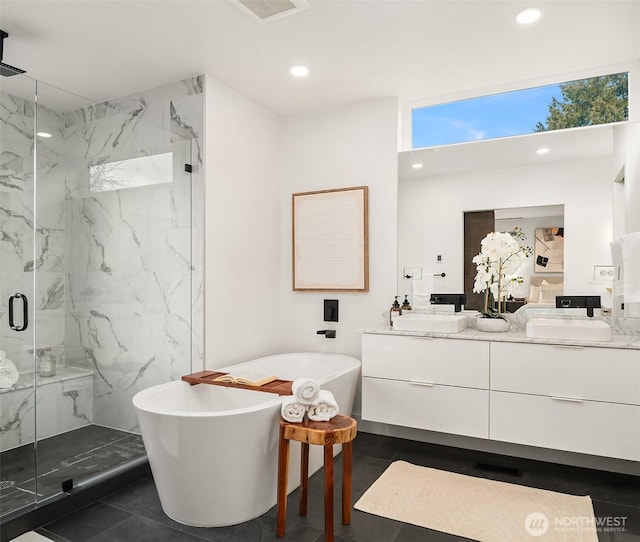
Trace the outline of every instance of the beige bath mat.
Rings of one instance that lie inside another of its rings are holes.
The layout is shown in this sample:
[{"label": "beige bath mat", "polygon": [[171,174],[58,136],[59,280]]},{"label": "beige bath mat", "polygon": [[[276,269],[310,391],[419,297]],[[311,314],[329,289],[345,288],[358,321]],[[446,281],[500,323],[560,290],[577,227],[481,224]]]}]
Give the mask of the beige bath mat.
[{"label": "beige bath mat", "polygon": [[483,542],[598,542],[593,509],[590,497],[575,496],[479,478],[418,466],[402,461],[395,461],[384,472],[355,504],[356,509],[384,517]]}]

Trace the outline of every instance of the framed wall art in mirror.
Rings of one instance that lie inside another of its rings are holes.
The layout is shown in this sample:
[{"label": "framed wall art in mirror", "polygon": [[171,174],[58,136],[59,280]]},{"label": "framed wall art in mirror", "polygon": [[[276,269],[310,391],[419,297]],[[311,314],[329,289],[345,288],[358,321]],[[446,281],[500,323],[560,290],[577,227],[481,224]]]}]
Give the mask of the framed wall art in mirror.
[{"label": "framed wall art in mirror", "polygon": [[363,186],[351,187],[292,194],[292,290],[297,291],[368,291],[368,186]]},{"label": "framed wall art in mirror", "polygon": [[547,228],[537,228],[535,231],[534,254],[534,272],[539,273],[562,273],[564,270],[564,227],[549,227]]}]

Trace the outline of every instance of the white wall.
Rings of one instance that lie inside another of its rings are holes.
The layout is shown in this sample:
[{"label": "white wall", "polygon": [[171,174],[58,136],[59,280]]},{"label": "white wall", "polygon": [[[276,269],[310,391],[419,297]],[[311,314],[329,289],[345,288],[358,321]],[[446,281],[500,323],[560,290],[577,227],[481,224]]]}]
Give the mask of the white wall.
[{"label": "white wall", "polygon": [[[640,139],[640,58],[632,63],[629,69],[629,119],[634,122],[634,126],[629,126],[629,134],[625,172],[625,201],[626,205],[625,212],[625,233],[640,231],[640,147],[639,143]],[[638,40],[640,46],[640,36]]]},{"label": "white wall", "polygon": [[[207,130],[206,149],[205,336],[205,367],[209,369],[276,352],[307,351],[332,351],[361,357],[361,328],[379,326],[385,322],[381,314],[395,296],[397,179],[397,100],[393,98],[368,101],[282,120],[208,76],[205,87]],[[291,288],[291,193],[356,185],[369,185],[369,292],[293,292]],[[323,322],[323,302],[324,298],[339,299],[340,322],[331,324]],[[327,339],[315,331],[333,327],[337,330],[337,339]]]},{"label": "white wall", "polygon": [[205,83],[206,106],[206,151],[205,226],[205,367],[209,369],[275,352],[278,348],[278,334],[281,329],[280,314],[280,257],[281,249],[280,212],[281,123],[278,117],[208,76]]},{"label": "white wall", "polygon": [[[436,279],[439,292],[463,290],[463,211],[529,206],[565,204],[565,293],[569,295],[604,294],[603,285],[590,285],[594,265],[609,265],[611,260],[609,245],[612,233],[612,212],[611,167],[609,159],[593,159],[576,162],[568,162],[543,166],[489,170],[439,177],[402,180],[399,192],[399,266],[417,266],[429,271],[434,269],[448,274],[444,279]],[[437,254],[443,255],[443,263],[435,264]]]},{"label": "white wall", "polygon": [[[367,101],[289,118],[284,122],[284,138],[283,183],[281,195],[281,275],[280,279],[282,312],[280,316],[282,351],[332,351],[361,357],[361,329],[385,324],[381,312],[389,307],[395,294],[397,190],[397,139],[398,103],[394,97]],[[367,185],[369,189],[369,292],[293,292],[291,284],[291,193],[353,186]],[[337,339],[327,339],[315,331],[333,327],[323,321],[323,299],[339,299],[339,322],[332,325],[337,331]]]},{"label": "white wall", "polygon": [[625,233],[640,231],[640,126],[640,122],[628,126],[625,171],[624,192],[625,190],[625,209],[624,213],[625,219]]},{"label": "white wall", "polygon": [[622,125],[616,126],[614,133],[614,140],[615,158],[612,169],[612,178],[618,176],[622,167],[624,175],[624,182],[613,184],[614,210],[614,240],[619,239],[622,234],[640,231],[640,144],[640,121]]}]

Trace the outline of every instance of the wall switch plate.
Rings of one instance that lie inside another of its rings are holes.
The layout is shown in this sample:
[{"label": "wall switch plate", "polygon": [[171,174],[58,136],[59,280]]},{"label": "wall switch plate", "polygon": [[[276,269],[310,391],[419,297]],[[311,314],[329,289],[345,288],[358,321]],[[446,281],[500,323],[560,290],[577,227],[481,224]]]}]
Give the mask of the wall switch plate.
[{"label": "wall switch plate", "polygon": [[422,267],[403,267],[403,276],[405,279],[409,279],[422,280]]},{"label": "wall switch plate", "polygon": [[338,322],[338,300],[324,299],[324,321],[331,322]]}]

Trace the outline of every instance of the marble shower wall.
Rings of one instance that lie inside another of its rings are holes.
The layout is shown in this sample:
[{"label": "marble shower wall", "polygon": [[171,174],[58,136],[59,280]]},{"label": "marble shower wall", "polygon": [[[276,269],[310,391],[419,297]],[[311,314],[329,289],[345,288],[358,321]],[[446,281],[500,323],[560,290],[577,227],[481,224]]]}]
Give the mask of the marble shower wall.
[{"label": "marble shower wall", "polygon": [[[65,164],[64,115],[38,104],[37,113],[38,130],[54,134],[50,139],[38,138],[37,155],[37,220],[34,239],[34,190],[33,179],[34,139],[33,135],[36,110],[34,102],[5,93],[0,93],[2,140],[0,156],[0,346],[21,372],[34,371],[33,350],[34,329],[38,328],[36,347],[52,346],[58,354],[62,353],[64,337],[64,240]],[[31,318],[35,311],[37,326],[31,325],[23,332],[12,331],[8,324],[7,301],[9,296],[18,291],[28,296]],[[36,291],[33,292],[33,272],[37,272]]]},{"label": "marble shower wall", "polygon": [[[191,371],[192,361],[199,367],[203,354],[203,315],[202,292],[203,268],[203,192],[204,184],[202,155],[204,112],[203,77],[196,77],[152,90],[85,108],[66,115],[67,168],[65,210],[66,221],[65,274],[65,359],[67,364],[94,371],[94,423],[131,431],[139,430],[131,398],[141,389],[177,378]],[[89,166],[172,151],[175,177],[171,183],[100,192],[89,192]],[[185,172],[184,164],[192,164],[193,174]]]},{"label": "marble shower wall", "polygon": [[[65,222],[64,218],[66,169],[65,162],[64,115],[33,101],[2,92],[0,96],[1,121],[0,166],[0,347],[15,364],[21,374],[18,383],[11,389],[0,392],[0,451],[33,442],[37,426],[39,439],[91,423],[93,398],[91,376],[86,373],[80,387],[75,387],[80,381],[65,376],[38,380],[37,395],[34,388],[34,335],[36,347],[50,346],[60,356],[64,349],[64,279],[65,273],[64,250]],[[10,295],[19,292],[25,294],[29,302],[29,327],[23,332],[14,331],[9,327],[7,302]],[[52,133],[51,139],[38,138],[34,147],[34,128],[37,120],[38,130]],[[34,214],[34,153],[36,158],[37,204]]]},{"label": "marble shower wall", "polygon": [[[33,441],[34,414],[47,416],[47,427],[55,433],[92,422],[126,430],[138,430],[131,398],[139,389],[176,378],[203,364],[203,215],[204,188],[202,154],[204,115],[203,77],[198,77],[64,114],[4,92],[0,93],[1,123],[0,168],[0,346],[23,374],[20,381],[33,381],[33,345],[35,325],[20,334],[9,329],[6,299],[15,291],[27,294],[37,322],[37,347],[53,346],[60,363],[93,371],[91,386],[83,390],[81,408],[74,393],[59,390],[61,404],[51,402],[61,384],[39,388],[37,402],[32,385],[3,392],[0,424],[4,449]],[[89,166],[97,164],[170,151],[174,152],[174,174],[172,183],[97,193],[88,193]],[[37,138],[37,222],[34,235],[33,184],[34,118],[37,114],[38,130],[53,133],[52,139]],[[193,165],[191,176],[184,171],[185,162]],[[36,289],[33,293],[33,273],[37,272]]]},{"label": "marble shower wall", "polygon": [[0,349],[7,351],[7,355],[21,371],[27,370],[28,355],[23,355],[22,345],[33,343],[32,329],[22,333],[13,332],[9,327],[7,301],[10,295],[17,292],[25,293],[31,298],[32,272],[25,272],[25,267],[29,262],[33,263],[33,258],[26,245],[31,243],[34,216],[33,207],[33,147],[35,104],[21,98],[2,92],[0,96],[1,115],[0,144]]}]

